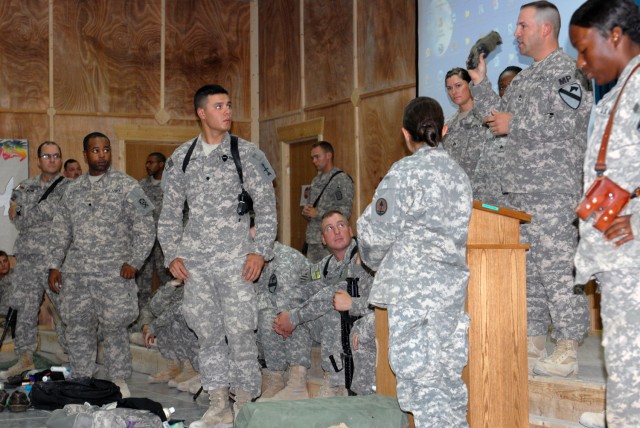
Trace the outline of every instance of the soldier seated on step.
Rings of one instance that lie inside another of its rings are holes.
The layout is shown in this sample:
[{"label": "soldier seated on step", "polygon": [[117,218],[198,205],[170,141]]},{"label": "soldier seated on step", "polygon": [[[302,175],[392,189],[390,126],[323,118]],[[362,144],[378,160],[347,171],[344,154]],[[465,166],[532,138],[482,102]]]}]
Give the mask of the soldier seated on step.
[{"label": "soldier seated on step", "polygon": [[2,325],[10,307],[10,298],[12,291],[12,276],[13,270],[11,269],[8,254],[4,251],[0,250],[0,325]]},{"label": "soldier seated on step", "polygon": [[[351,352],[349,345],[349,330],[354,319],[371,312],[367,300],[373,277],[369,270],[361,264],[357,251],[357,242],[345,216],[337,211],[330,211],[323,216],[321,232],[323,243],[331,254],[312,266],[302,280],[304,285],[295,289],[301,292],[294,300],[298,304],[287,311],[281,312],[274,321],[274,330],[284,337],[291,366],[309,366],[311,344],[313,340],[321,344],[321,355],[324,378],[319,397],[346,395],[345,370],[350,379],[353,369],[349,359]],[[292,370],[287,387],[273,398],[279,399],[286,393],[290,383],[297,382],[306,389],[306,376],[302,379]],[[341,308],[345,310],[343,316],[334,305],[334,301],[340,301]],[[357,292],[347,293],[348,288]]]},{"label": "soldier seated on step", "polygon": [[145,344],[148,348],[156,341],[161,355],[170,362],[167,369],[149,377],[149,383],[167,383],[171,387],[175,387],[184,392],[197,392],[201,385],[199,373],[198,356],[199,349],[197,336],[187,325],[181,310],[184,292],[183,281],[174,279],[158,289],[150,301],[148,307],[140,318],[143,325],[143,331]]},{"label": "soldier seated on step", "polygon": [[[258,347],[264,357],[266,367],[263,371],[263,389],[260,398],[264,400],[271,398],[284,388],[284,372],[290,368],[287,356],[287,346],[286,339],[275,332],[272,326],[277,314],[292,307],[290,298],[299,292],[295,289],[301,286],[300,281],[301,276],[309,271],[309,261],[304,255],[292,248],[275,241],[274,246],[274,258],[265,264],[258,281],[255,284],[257,298],[258,316],[258,328],[257,333]],[[306,370],[311,366],[309,361],[297,361],[300,363],[290,367],[295,381],[296,375],[304,382],[304,388],[300,388],[297,398],[308,398],[306,386]],[[290,375],[289,384],[293,386]],[[253,226],[250,232],[255,233]]]}]

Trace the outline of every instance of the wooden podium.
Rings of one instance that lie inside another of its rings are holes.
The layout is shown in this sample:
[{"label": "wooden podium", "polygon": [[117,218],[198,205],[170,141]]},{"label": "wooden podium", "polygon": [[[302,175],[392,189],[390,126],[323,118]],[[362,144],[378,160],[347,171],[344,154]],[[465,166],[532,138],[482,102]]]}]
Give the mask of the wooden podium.
[{"label": "wooden podium", "polygon": [[[470,272],[467,300],[467,310],[471,318],[469,333],[469,363],[462,374],[469,391],[469,404],[468,419],[470,428],[485,427],[529,427],[528,406],[528,372],[526,314],[526,252],[529,246],[520,243],[520,223],[531,221],[531,216],[526,213],[500,207],[494,207],[475,200],[470,222],[467,249],[467,260]],[[378,345],[376,376],[378,394],[396,396],[395,376],[389,367],[388,358],[388,326],[386,309],[376,309],[376,338]]]}]

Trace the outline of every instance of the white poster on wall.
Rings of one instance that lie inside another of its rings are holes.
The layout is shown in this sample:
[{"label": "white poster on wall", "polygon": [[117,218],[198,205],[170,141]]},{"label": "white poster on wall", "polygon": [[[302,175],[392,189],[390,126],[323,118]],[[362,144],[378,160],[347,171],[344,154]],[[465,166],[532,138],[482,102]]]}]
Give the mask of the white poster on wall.
[{"label": "white poster on wall", "polygon": [[28,177],[29,153],[27,140],[11,139],[0,139],[0,250],[4,250],[9,254],[13,254],[13,250],[14,242],[17,236],[17,231],[13,224],[9,221],[9,210],[12,191],[17,185]]}]

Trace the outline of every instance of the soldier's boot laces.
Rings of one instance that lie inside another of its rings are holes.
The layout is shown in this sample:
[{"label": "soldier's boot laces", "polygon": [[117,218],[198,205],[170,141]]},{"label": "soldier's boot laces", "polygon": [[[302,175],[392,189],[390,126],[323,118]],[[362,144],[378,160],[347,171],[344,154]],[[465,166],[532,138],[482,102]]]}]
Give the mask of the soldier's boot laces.
[{"label": "soldier's boot laces", "polygon": [[580,416],[579,423],[584,426],[590,428],[606,428],[605,414],[604,412],[594,413],[596,412],[585,412]]},{"label": "soldier's boot laces", "polygon": [[198,373],[192,366],[189,360],[182,362],[182,370],[180,374],[179,374],[173,379],[168,382],[168,386],[172,387],[177,388],[178,384],[187,380],[189,380],[198,375]]},{"label": "soldier's boot laces", "polygon": [[323,398],[339,396],[346,396],[347,392],[344,386],[340,385],[341,386],[332,386],[331,384],[329,371],[328,373],[325,370],[322,384],[319,392],[316,398]]},{"label": "soldier's boot laces", "polygon": [[284,389],[273,396],[273,400],[297,400],[308,399],[309,395],[307,387],[307,368],[300,365],[290,366],[289,373],[289,378]]},{"label": "soldier's boot laces", "polygon": [[210,402],[210,406],[201,419],[190,424],[188,428],[212,428],[219,424],[232,424],[234,420],[229,401],[229,388],[217,388],[208,391]]},{"label": "soldier's boot laces", "polygon": [[528,336],[528,367],[529,373],[532,373],[535,365],[540,359],[547,357],[547,352],[545,347],[546,343],[546,335],[539,336]]},{"label": "soldier's boot laces", "polygon": [[272,398],[281,391],[284,387],[284,371],[272,371],[267,369],[263,369],[264,387],[265,388],[260,397],[257,401],[266,401]]},{"label": "soldier's boot laces", "polygon": [[554,353],[550,356],[542,359],[537,362],[534,368],[534,373],[538,374],[565,377],[572,374],[577,376],[578,370],[577,356],[578,340],[560,339],[557,343]]},{"label": "soldier's boot laces", "polygon": [[5,371],[0,371],[0,378],[7,379],[12,376],[21,375],[25,371],[30,370],[34,370],[35,368],[33,361],[33,352],[24,352],[20,354],[18,362]]},{"label": "soldier's boot laces", "polygon": [[180,374],[181,370],[180,362],[177,360],[170,360],[167,370],[162,371],[154,375],[149,376],[148,379],[149,383],[165,383],[173,379]]},{"label": "soldier's boot laces", "polygon": [[127,384],[125,380],[123,379],[114,379],[112,382],[120,388],[120,392],[122,396],[123,399],[131,397],[131,394]]},{"label": "soldier's boot laces", "polygon": [[233,409],[234,418],[237,418],[240,411],[243,406],[248,403],[252,400],[251,394],[241,389],[237,389],[234,400]]}]

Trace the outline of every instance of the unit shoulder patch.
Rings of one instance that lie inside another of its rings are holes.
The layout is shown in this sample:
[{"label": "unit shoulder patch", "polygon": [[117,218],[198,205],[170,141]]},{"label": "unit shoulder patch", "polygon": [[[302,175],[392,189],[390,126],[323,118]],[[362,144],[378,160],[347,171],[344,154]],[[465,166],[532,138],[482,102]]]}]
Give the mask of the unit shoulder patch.
[{"label": "unit shoulder patch", "polygon": [[575,110],[580,107],[582,99],[582,87],[577,83],[572,83],[562,86],[558,91],[559,95],[562,100],[566,104],[571,108]]}]

